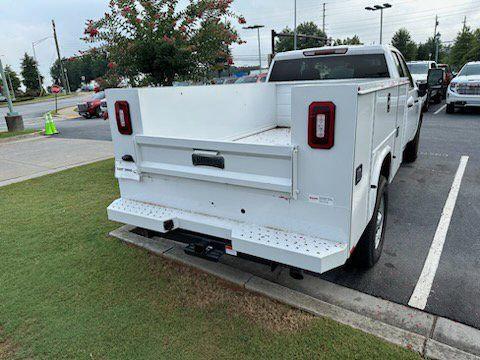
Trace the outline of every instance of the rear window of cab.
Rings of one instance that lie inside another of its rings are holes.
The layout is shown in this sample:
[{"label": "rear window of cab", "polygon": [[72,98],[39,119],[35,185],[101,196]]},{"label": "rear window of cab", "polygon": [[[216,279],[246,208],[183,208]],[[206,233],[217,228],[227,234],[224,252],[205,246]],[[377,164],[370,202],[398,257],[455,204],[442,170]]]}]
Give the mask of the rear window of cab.
[{"label": "rear window of cab", "polygon": [[282,60],[275,61],[269,81],[274,82],[302,81],[321,80],[348,79],[373,78],[388,78],[390,77],[386,60],[384,54],[360,54],[358,55],[321,56],[305,58]]}]

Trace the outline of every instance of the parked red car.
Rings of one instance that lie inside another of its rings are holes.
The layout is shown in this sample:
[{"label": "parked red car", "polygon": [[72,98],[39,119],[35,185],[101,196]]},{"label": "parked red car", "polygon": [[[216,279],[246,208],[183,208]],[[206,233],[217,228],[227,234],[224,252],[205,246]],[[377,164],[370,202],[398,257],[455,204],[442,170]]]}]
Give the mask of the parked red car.
[{"label": "parked red car", "polygon": [[444,69],[445,73],[446,80],[445,81],[445,85],[448,86],[454,77],[450,67],[448,64],[437,64],[437,67],[440,68]]},{"label": "parked red car", "polygon": [[101,91],[93,95],[92,98],[83,103],[77,104],[79,114],[84,117],[88,119],[94,117],[102,117],[102,113],[101,104],[102,100],[105,99],[105,92]]}]

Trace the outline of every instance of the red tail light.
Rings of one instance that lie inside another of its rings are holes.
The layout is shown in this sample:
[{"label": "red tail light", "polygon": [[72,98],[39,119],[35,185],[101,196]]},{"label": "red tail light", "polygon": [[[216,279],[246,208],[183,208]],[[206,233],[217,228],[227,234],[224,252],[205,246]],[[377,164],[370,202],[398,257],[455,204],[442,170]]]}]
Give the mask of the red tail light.
[{"label": "red tail light", "polygon": [[132,129],[131,118],[128,101],[117,101],[115,104],[116,120],[118,129],[121,134],[126,135],[132,135],[133,131]]},{"label": "red tail light", "polygon": [[309,109],[308,132],[308,143],[310,147],[318,149],[331,149],[334,145],[334,136],[335,114],[335,105],[331,102],[315,102],[310,105]]}]

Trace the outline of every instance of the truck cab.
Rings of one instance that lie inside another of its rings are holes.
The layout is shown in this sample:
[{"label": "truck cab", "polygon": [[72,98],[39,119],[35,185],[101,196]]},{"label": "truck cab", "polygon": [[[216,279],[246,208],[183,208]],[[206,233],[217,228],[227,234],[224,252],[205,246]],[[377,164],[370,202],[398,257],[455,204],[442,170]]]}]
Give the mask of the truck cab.
[{"label": "truck cab", "polygon": [[387,223],[388,187],[403,162],[414,162],[417,156],[421,122],[421,96],[413,81],[403,57],[398,50],[385,46],[341,46],[311,49],[277,54],[272,62],[266,83],[238,84],[223,87],[199,86],[175,88],[107,89],[107,100],[116,160],[115,173],[119,183],[121,196],[108,207],[109,219],[167,235],[172,232],[187,231],[199,235],[196,241],[190,235],[186,252],[214,260],[219,256],[245,254],[288,267],[321,273],[342,265],[352,256],[363,266],[373,266],[381,256]]}]

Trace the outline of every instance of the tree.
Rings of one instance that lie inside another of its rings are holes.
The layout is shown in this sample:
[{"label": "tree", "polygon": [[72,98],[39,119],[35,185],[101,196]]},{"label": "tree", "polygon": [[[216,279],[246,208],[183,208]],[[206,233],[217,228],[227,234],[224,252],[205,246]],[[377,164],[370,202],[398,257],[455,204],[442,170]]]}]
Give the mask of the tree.
[{"label": "tree", "polygon": [[[41,89],[39,82],[39,75],[37,62],[33,58],[26,53],[25,54],[22,60],[21,67],[21,75],[23,79],[23,83],[26,88],[26,94],[33,96],[39,96]],[[41,81],[43,84],[43,77],[40,76]]]},{"label": "tree", "polygon": [[469,59],[472,54],[469,55],[469,51],[475,46],[475,37],[469,27],[466,26],[458,33],[454,43],[451,49],[450,58],[450,64],[458,69],[464,65]]},{"label": "tree", "polygon": [[415,60],[417,51],[417,47],[414,41],[412,41],[410,33],[404,28],[400,28],[394,35],[392,39],[391,44],[401,52],[407,61]]},{"label": "tree", "polygon": [[108,54],[110,66],[115,68],[118,73],[128,78],[132,84],[141,79],[155,85],[171,85],[176,77],[201,77],[220,65],[225,66],[231,56],[229,46],[234,43],[243,44],[231,22],[235,18],[241,25],[246,23],[244,18],[235,14],[231,9],[232,0],[192,0],[184,7],[177,9],[178,0],[110,0],[109,10],[100,20],[87,22],[85,40],[94,43],[100,43],[100,47]]},{"label": "tree", "polygon": [[476,29],[473,33],[473,37],[471,40],[471,47],[465,55],[463,59],[464,64],[465,63],[469,61],[479,61],[480,59],[480,29]]},{"label": "tree", "polygon": [[[416,60],[434,60],[436,51],[436,44],[433,37],[429,37],[425,43],[418,43]],[[440,63],[447,62],[447,49],[442,43],[440,39],[438,39],[438,48],[439,54],[438,59]]]},{"label": "tree", "polygon": [[[297,39],[297,48],[300,49],[319,47],[325,46],[327,42],[327,37],[325,33],[313,22],[306,22],[297,26],[297,35],[306,35],[319,37],[322,39],[311,39],[299,37]],[[294,40],[293,36],[283,37],[279,38],[276,42],[275,47],[276,52],[281,52],[294,50]],[[281,32],[284,34],[288,34],[293,35],[294,31],[287,27]]]},{"label": "tree", "polygon": [[[83,82],[88,83],[99,78],[104,78],[109,71],[107,53],[104,51],[97,49],[92,49],[92,50],[74,57],[63,59],[63,65],[67,72],[71,90],[74,91],[80,88]],[[50,73],[53,79],[55,84],[61,84],[61,73],[59,61],[57,59],[50,69]]]},{"label": "tree", "polygon": [[361,45],[363,44],[358,36],[359,35],[355,35],[351,38],[347,37],[347,38],[343,40],[342,39],[338,39],[333,43],[336,45]]},{"label": "tree", "polygon": [[19,93],[19,89],[21,85],[21,81],[17,73],[9,66],[11,65],[7,65],[4,70],[7,78],[7,82],[9,79],[9,87],[11,83],[11,87],[16,95]]}]

